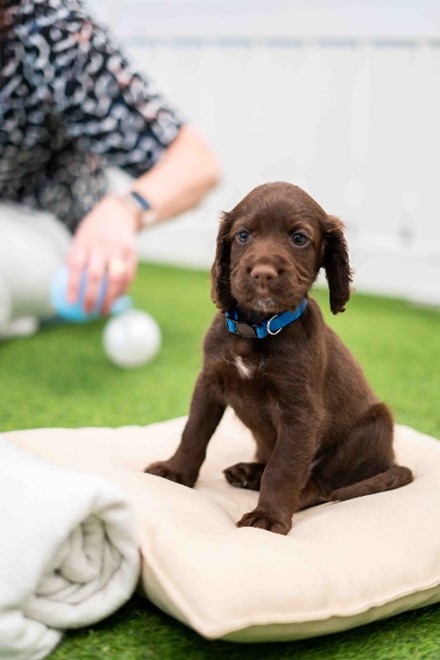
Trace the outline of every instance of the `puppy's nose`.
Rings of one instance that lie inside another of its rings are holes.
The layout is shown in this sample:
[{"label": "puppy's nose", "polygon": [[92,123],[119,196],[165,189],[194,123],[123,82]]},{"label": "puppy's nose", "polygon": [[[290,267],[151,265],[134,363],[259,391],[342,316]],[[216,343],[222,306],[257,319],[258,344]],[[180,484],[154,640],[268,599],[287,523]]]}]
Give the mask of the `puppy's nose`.
[{"label": "puppy's nose", "polygon": [[276,279],[278,276],[278,274],[274,267],[268,264],[261,264],[253,267],[249,275],[259,284],[264,286],[268,284],[272,280]]}]

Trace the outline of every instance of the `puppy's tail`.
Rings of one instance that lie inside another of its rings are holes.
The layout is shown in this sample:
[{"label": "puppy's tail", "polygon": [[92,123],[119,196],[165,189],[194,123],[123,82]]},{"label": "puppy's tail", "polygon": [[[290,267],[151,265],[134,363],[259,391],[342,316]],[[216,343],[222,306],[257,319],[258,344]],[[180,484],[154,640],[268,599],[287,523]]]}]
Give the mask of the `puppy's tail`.
[{"label": "puppy's tail", "polygon": [[413,475],[410,469],[402,466],[394,465],[386,471],[375,475],[371,477],[353,484],[337,489],[331,493],[327,500],[331,501],[342,501],[358,497],[395,489],[413,482]]}]

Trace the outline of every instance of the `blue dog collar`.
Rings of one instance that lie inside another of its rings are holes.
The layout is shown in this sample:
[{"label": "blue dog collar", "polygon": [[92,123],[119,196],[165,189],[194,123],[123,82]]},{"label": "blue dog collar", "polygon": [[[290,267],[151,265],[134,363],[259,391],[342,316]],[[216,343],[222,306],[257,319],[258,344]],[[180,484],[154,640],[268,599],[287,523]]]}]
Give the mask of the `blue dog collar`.
[{"label": "blue dog collar", "polygon": [[307,306],[307,299],[304,298],[298,306],[292,311],[287,311],[277,314],[258,324],[251,324],[240,322],[238,318],[238,312],[235,310],[225,312],[226,324],[228,331],[241,337],[250,339],[253,338],[263,339],[271,335],[277,335],[285,327],[301,317]]}]

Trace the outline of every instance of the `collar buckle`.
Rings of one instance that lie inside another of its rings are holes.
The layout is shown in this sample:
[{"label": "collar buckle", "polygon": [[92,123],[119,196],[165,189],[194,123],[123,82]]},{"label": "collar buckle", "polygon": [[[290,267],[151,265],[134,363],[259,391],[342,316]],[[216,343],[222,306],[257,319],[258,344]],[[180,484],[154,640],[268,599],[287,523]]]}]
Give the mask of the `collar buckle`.
[{"label": "collar buckle", "polygon": [[257,333],[254,327],[248,324],[241,322],[236,319],[232,318],[228,311],[225,313],[226,321],[226,327],[230,332],[239,336],[245,338],[249,339],[257,337]]},{"label": "collar buckle", "polygon": [[252,339],[258,337],[255,327],[249,324],[242,322],[234,321],[235,327],[235,333],[241,337],[247,339]]}]

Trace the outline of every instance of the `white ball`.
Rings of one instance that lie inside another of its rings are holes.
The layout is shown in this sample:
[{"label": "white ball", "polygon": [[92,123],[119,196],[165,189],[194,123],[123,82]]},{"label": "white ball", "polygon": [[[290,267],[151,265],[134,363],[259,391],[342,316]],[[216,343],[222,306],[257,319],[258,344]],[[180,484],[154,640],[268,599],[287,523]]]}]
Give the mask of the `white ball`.
[{"label": "white ball", "polygon": [[138,310],[129,310],[110,319],[104,328],[103,339],[104,351],[111,362],[120,367],[138,367],[150,361],[159,351],[161,344],[161,332],[157,323],[148,313]]}]

